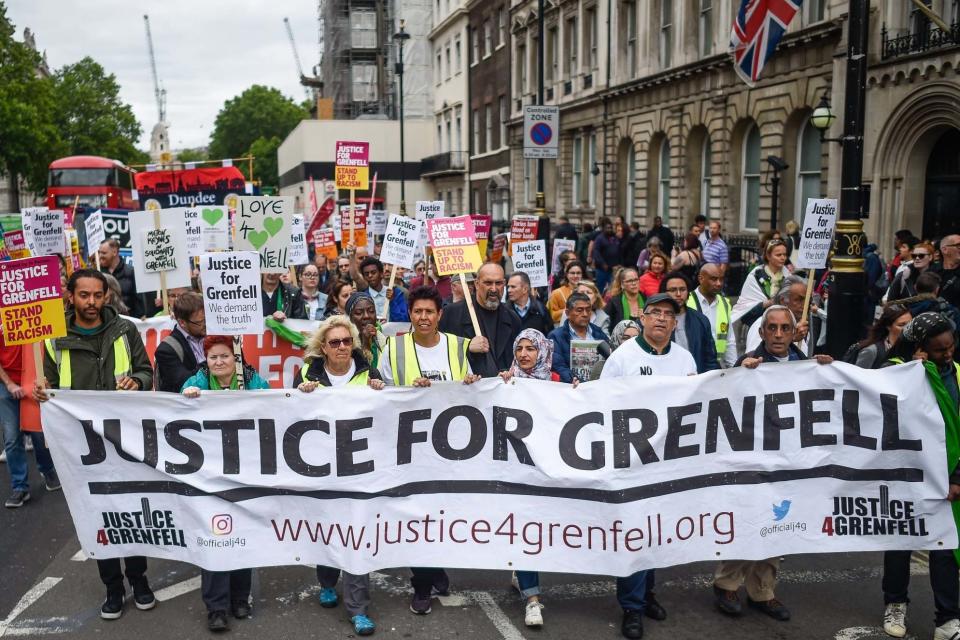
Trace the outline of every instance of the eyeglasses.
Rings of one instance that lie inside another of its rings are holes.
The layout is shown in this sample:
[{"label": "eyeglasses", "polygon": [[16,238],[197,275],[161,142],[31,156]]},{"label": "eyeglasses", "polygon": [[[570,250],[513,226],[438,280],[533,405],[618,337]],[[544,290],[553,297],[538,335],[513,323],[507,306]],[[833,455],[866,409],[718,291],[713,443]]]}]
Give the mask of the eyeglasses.
[{"label": "eyeglasses", "polygon": [[676,312],[659,309],[654,309],[649,311],[643,311],[644,315],[653,317],[658,318],[662,318],[671,319],[676,317]]},{"label": "eyeglasses", "polygon": [[331,349],[337,349],[341,347],[352,347],[354,342],[352,337],[348,337],[344,338],[327,340],[327,344]]},{"label": "eyeglasses", "polygon": [[622,280],[622,284],[632,284],[637,283],[639,282],[639,278],[628,278],[630,279],[626,279]]},{"label": "eyeglasses", "polygon": [[319,274],[315,273],[306,273],[306,272],[301,275],[301,279],[312,278],[310,279],[319,278]]},{"label": "eyeglasses", "polygon": [[205,320],[200,321],[196,321],[188,319],[185,321],[190,325],[199,327],[203,327],[205,324]]},{"label": "eyeglasses", "polygon": [[929,257],[930,254],[924,253],[912,253],[911,257],[916,260],[921,260],[925,258]]}]

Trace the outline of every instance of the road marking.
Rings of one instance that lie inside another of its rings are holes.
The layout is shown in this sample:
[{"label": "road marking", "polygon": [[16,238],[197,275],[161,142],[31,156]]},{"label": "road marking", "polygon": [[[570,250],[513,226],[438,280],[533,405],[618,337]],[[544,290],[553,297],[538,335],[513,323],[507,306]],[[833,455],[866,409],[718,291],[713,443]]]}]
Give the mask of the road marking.
[{"label": "road marking", "polygon": [[161,602],[170,600],[179,596],[199,589],[201,584],[201,576],[194,576],[194,577],[161,589],[154,594],[156,599]]},{"label": "road marking", "polygon": [[[890,638],[885,633],[881,627],[871,627],[862,626],[858,627],[850,627],[838,631],[833,640],[865,640],[868,638]],[[907,635],[904,640],[916,640],[916,637],[912,635]]]},{"label": "road marking", "polygon": [[38,619],[25,619],[15,623],[8,627],[5,636],[34,636],[52,634],[67,633],[72,632],[77,630],[77,624],[66,617],[50,617]]},{"label": "road marking", "polygon": [[463,595],[476,602],[500,634],[504,640],[524,640],[523,636],[520,632],[513,624],[509,618],[494,600],[489,592],[468,592]]},{"label": "road marking", "polygon": [[0,638],[8,632],[11,623],[25,610],[61,581],[61,577],[46,577],[37,584],[32,587],[19,601],[13,609],[3,621],[0,621]]},{"label": "road marking", "polygon": [[88,557],[82,549],[75,554],[70,558],[71,561],[80,562],[87,561]]}]

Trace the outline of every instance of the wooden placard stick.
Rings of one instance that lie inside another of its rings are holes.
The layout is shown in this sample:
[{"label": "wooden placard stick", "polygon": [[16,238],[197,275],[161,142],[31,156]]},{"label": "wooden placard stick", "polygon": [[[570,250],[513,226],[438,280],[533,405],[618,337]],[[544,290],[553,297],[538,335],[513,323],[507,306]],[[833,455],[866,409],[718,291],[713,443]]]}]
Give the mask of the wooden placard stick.
[{"label": "wooden placard stick", "polygon": [[235,335],[233,338],[233,349],[235,361],[235,372],[239,390],[245,390],[245,385],[243,375],[242,339],[242,335]]},{"label": "wooden placard stick", "polygon": [[482,334],[474,306],[473,297],[470,292],[466,279],[465,274],[461,272],[459,277],[463,293],[468,309],[474,331],[476,336],[482,336]]},{"label": "wooden placard stick", "polygon": [[[161,286],[161,296],[163,311],[164,315],[170,316],[169,301],[167,288],[166,271],[159,271],[160,282]],[[160,230],[160,219],[159,210],[155,209],[153,212],[153,221],[155,230]]]}]

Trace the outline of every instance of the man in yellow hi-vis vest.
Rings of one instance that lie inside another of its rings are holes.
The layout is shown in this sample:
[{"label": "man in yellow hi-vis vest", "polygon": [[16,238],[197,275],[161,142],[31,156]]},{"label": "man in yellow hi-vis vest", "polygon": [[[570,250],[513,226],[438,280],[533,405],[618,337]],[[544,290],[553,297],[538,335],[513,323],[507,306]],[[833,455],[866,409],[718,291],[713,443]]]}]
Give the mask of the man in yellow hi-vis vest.
[{"label": "man in yellow hi-vis vest", "polygon": [[[105,304],[108,289],[106,279],[98,270],[82,269],[73,273],[67,285],[68,299],[72,306],[66,315],[68,336],[45,341],[44,374],[48,388],[107,391],[112,390],[152,390],[152,369],[143,343],[136,326],[121,318],[114,308]],[[107,596],[101,608],[101,618],[116,619],[122,615],[125,592],[120,559],[97,560],[100,576],[107,588]],[[125,574],[132,587],[136,608],[143,610],[154,608],[156,601],[145,576],[147,564],[144,556],[125,557]],[[46,391],[38,382],[33,391],[34,398],[41,403],[48,399]]]},{"label": "man in yellow hi-vis vest", "polygon": [[732,305],[722,292],[724,275],[720,265],[708,263],[701,266],[698,276],[698,285],[690,294],[687,301],[687,307],[697,310],[706,315],[709,321],[714,335],[717,359],[723,368],[730,368],[734,366],[738,356],[735,338],[730,320]]},{"label": "man in yellow hi-vis vest", "polygon": [[[481,378],[472,372],[467,357],[470,340],[453,335],[439,332],[438,327],[442,312],[442,301],[439,293],[434,287],[417,287],[407,297],[412,328],[410,333],[388,338],[386,351],[381,357],[378,370],[387,385],[429,387],[433,381],[461,381],[465,384],[471,384]],[[411,567],[414,593],[409,610],[416,614],[425,615],[431,612],[432,594],[445,595],[449,592],[449,578],[443,568]]]}]

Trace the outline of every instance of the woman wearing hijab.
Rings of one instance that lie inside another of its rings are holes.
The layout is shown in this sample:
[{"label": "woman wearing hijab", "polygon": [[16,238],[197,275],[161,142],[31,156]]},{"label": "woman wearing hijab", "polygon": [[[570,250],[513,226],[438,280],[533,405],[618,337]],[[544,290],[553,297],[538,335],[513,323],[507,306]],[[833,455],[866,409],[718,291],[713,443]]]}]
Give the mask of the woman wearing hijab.
[{"label": "woman wearing hijab", "polygon": [[[301,392],[311,393],[319,387],[368,386],[377,390],[383,389],[384,384],[377,370],[371,367],[360,348],[361,340],[356,325],[344,315],[334,315],[325,320],[313,334],[308,345],[304,366],[296,376],[294,384]],[[376,624],[366,615],[370,603],[369,586],[369,574],[358,575],[343,571],[344,604],[356,634],[363,636],[374,634]],[[338,595],[335,587],[342,573],[338,567],[317,566],[317,575],[321,588],[319,599],[322,608],[334,608],[338,602]]]},{"label": "woman wearing hijab", "polygon": [[[202,598],[207,610],[207,624],[210,631],[226,631],[229,625],[227,615],[228,606],[234,618],[244,619],[250,616],[251,610],[249,599],[252,579],[252,569],[239,569],[231,571],[209,571],[201,568],[201,588]],[[232,337],[209,335],[204,338],[203,346],[206,359],[196,374],[186,380],[181,390],[182,394],[189,398],[199,397],[201,390],[238,390],[242,387],[236,373],[236,365]],[[259,376],[253,368],[243,363],[243,390],[269,389],[268,383]]]},{"label": "woman wearing hijab", "polygon": [[[626,341],[639,336],[642,332],[640,324],[636,321],[632,319],[618,321],[611,334],[610,344],[611,352],[615,350]],[[605,361],[605,359],[597,362],[593,367],[591,371],[591,380],[599,380]]]},{"label": "woman wearing hijab", "polygon": [[380,355],[386,347],[387,337],[381,332],[378,322],[374,300],[367,291],[355,291],[349,297],[344,305],[344,313],[356,327],[359,334],[359,347],[372,368],[378,368]]}]

